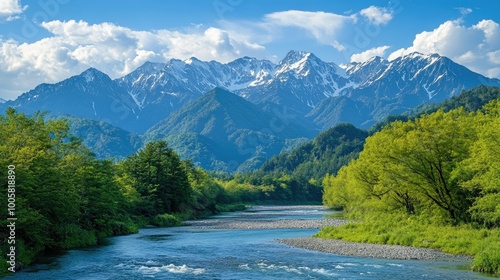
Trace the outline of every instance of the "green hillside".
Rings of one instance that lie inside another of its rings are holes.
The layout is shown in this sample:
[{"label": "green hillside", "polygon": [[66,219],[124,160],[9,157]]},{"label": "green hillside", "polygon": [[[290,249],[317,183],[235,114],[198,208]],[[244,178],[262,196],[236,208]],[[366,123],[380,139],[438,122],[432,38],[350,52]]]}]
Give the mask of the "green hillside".
[{"label": "green hillside", "polygon": [[263,162],[286,147],[290,139],[313,137],[314,131],[298,125],[287,119],[283,119],[263,111],[258,107],[242,98],[220,88],[216,88],[194,101],[184,106],[167,118],[151,128],[144,136],[146,142],[156,140],[163,139],[184,158],[189,158],[196,164],[209,170],[242,171],[258,168]]}]

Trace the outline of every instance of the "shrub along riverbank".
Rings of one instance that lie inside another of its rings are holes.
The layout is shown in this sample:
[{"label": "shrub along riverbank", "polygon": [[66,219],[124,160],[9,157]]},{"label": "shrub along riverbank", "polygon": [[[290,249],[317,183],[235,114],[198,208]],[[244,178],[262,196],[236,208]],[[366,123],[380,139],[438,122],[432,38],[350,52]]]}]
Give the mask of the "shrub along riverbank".
[{"label": "shrub along riverbank", "polygon": [[342,207],[350,219],[363,221],[336,228],[324,228],[317,236],[355,241],[407,245],[440,249],[447,252],[474,256],[472,270],[500,274],[500,156],[500,101],[493,101],[476,112],[469,113],[462,108],[446,112],[440,111],[404,122],[400,121],[393,122],[367,139],[359,158],[352,161],[334,176],[327,175],[323,181],[325,204],[334,207]]}]

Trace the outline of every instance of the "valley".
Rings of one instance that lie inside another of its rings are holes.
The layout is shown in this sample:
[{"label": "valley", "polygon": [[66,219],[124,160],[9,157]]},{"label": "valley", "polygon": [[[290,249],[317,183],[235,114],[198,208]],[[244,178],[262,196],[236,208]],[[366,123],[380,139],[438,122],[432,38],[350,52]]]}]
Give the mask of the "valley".
[{"label": "valley", "polygon": [[249,57],[243,57],[225,64],[214,61],[207,62],[194,58],[186,60],[173,59],[166,63],[146,63],[124,77],[113,80],[99,70],[91,68],[78,75],[55,84],[42,84],[13,100],[0,104],[1,111],[11,106],[20,112],[31,114],[37,111],[44,111],[51,117],[65,115],[70,116],[72,131],[87,142],[99,158],[125,158],[149,141],[165,140],[185,159],[190,159],[198,166],[214,171],[241,172],[255,170],[271,157],[313,138],[322,131],[344,122],[366,130],[389,115],[402,114],[424,104],[437,104],[479,85],[500,86],[500,81],[482,76],[442,56],[413,53],[391,61],[376,57],[362,63],[355,62],[343,65],[322,61],[312,53],[300,51],[290,51],[278,64]]}]

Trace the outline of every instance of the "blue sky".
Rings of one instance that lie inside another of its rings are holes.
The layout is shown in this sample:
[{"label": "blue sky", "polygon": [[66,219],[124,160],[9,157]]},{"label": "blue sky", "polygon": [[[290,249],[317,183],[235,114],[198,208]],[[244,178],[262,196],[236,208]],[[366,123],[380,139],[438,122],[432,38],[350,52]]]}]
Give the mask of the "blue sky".
[{"label": "blue sky", "polygon": [[500,78],[500,2],[487,0],[467,1],[407,1],[403,0],[387,1],[288,0],[278,1],[248,0],[192,0],[176,1],[154,0],[133,1],[101,0],[0,0],[0,84],[0,98],[11,99],[43,82],[53,83],[80,73],[89,67],[94,67],[116,78],[131,72],[146,61],[165,62],[172,58],[185,59],[193,56],[203,60],[214,60],[225,63],[245,55],[278,62],[290,50],[302,50],[312,52],[322,59],[340,64],[363,61],[375,55],[390,59],[416,51],[424,53],[439,53],[486,76]]}]

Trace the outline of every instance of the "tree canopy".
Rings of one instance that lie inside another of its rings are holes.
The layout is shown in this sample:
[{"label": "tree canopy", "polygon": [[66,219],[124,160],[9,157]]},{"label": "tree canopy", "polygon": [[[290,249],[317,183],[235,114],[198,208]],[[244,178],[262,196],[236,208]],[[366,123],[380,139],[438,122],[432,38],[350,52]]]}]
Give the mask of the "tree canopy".
[{"label": "tree canopy", "polygon": [[406,122],[396,121],[368,138],[359,158],[340,170],[337,176],[327,175],[323,182],[325,190],[324,201],[331,206],[341,206],[354,215],[362,215],[375,210],[388,213],[401,211],[409,215],[419,215],[436,218],[454,224],[475,222],[491,226],[499,226],[499,211],[496,206],[499,196],[498,172],[499,168],[498,145],[500,138],[500,128],[499,123],[500,101],[493,101],[477,113],[468,113],[463,107],[445,112],[441,110]]}]

